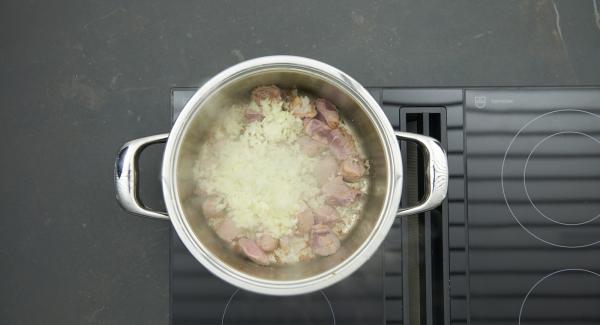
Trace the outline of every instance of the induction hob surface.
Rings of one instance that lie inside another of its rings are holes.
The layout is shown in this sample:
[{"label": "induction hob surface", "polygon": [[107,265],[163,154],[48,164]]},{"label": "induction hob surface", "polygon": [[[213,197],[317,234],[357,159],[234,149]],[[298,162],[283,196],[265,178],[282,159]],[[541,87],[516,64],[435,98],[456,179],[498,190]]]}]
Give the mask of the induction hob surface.
[{"label": "induction hob surface", "polygon": [[600,91],[592,89],[531,89],[527,90],[474,90],[466,92],[466,127],[468,227],[468,237],[470,321],[474,324],[600,324],[600,258],[600,142]]},{"label": "induction hob surface", "polygon": [[[380,104],[395,129],[425,134],[438,138],[447,150],[450,176],[448,199],[436,210],[413,217],[398,219],[381,248],[362,268],[345,280],[320,292],[294,297],[267,297],[239,290],[212,275],[189,254],[173,231],[171,243],[171,324],[524,324],[600,324],[600,260],[598,256],[600,231],[600,89],[524,88],[484,89],[393,89],[371,88],[371,93]],[[402,143],[406,177],[402,206],[415,203],[423,192],[423,153],[412,144]],[[194,92],[193,88],[176,88],[172,94],[174,119]]]}]

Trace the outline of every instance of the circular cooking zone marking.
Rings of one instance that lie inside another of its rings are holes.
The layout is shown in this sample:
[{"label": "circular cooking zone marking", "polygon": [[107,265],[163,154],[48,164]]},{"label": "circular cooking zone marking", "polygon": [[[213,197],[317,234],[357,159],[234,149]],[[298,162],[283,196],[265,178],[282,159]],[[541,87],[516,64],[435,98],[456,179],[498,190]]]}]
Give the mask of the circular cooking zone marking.
[{"label": "circular cooking zone marking", "polygon": [[270,296],[257,294],[243,290],[237,289],[232,294],[228,300],[223,311],[221,325],[240,324],[262,324],[260,325],[296,323],[322,325],[336,325],[335,315],[330,301],[325,293],[321,291],[303,295],[287,296]]},{"label": "circular cooking zone marking", "polygon": [[[542,114],[534,118],[521,127],[511,140],[503,157],[501,171],[501,186],[504,199],[509,212],[516,222],[529,234],[545,244],[565,248],[580,248],[587,247],[600,243],[600,238],[595,230],[600,224],[600,116],[589,111],[574,109],[561,109]],[[567,129],[574,126],[577,130]]]},{"label": "circular cooking zone marking", "polygon": [[574,324],[600,324],[600,297],[597,290],[600,286],[600,274],[586,269],[563,269],[546,275],[539,279],[530,289],[525,296],[520,306],[518,322],[519,325],[560,323],[565,325]]},{"label": "circular cooking zone marking", "polygon": [[[544,212],[545,209],[538,206],[532,196],[536,197],[535,192],[531,193],[527,185],[527,172],[530,161],[535,160],[535,153],[544,152],[544,148],[550,149],[563,146],[559,141],[551,141],[563,136],[569,136],[572,138],[579,138],[575,141],[567,141],[576,144],[580,144],[580,147],[586,147],[586,144],[579,143],[585,141],[598,146],[596,152],[600,154],[600,140],[597,139],[585,133],[572,131],[561,131],[550,135],[544,138],[535,145],[527,157],[523,171],[523,180],[525,193],[530,203],[538,213],[548,220],[557,224],[568,226],[574,226],[583,225],[593,221],[600,217],[600,213],[593,214],[589,217],[584,215],[579,216],[575,216],[571,214],[563,215],[559,217],[552,216],[551,212]],[[550,193],[557,197],[563,193],[578,190],[575,188],[571,189],[561,184],[563,179],[559,178],[549,186],[545,187],[548,188],[556,189]],[[570,221],[569,218],[578,217],[584,218],[583,221]],[[575,167],[591,167],[580,165]],[[574,168],[571,166],[564,166],[568,168]],[[545,163],[541,162],[538,164],[542,165]],[[577,159],[577,156],[570,157]],[[558,220],[560,218],[566,221]],[[539,195],[544,196],[543,193]]]}]

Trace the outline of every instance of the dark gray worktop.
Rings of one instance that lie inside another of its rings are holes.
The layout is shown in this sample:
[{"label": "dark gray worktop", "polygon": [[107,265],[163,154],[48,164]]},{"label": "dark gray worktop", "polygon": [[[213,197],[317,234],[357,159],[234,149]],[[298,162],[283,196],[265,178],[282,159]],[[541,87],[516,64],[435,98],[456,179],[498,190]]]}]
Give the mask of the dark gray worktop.
[{"label": "dark gray worktop", "polygon": [[[119,146],[130,139],[170,130],[170,88],[177,86],[197,86],[215,73],[241,60],[271,54],[293,54],[315,58],[337,66],[368,86],[485,86],[600,85],[600,13],[594,11],[594,1],[359,1],[343,2],[304,1],[255,3],[248,1],[26,1],[4,0],[0,6],[0,115],[3,150],[0,160],[2,172],[0,234],[0,324],[168,324],[169,223],[127,215],[115,203],[113,185],[113,160]],[[158,171],[161,148],[153,148],[143,157],[144,195],[150,205],[160,206]]]}]

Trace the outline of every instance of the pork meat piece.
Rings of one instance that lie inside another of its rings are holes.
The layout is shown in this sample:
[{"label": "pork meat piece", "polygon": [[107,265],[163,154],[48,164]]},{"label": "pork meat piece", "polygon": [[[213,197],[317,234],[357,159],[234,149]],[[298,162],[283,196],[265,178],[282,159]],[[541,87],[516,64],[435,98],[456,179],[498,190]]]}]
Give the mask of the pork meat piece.
[{"label": "pork meat piece", "polygon": [[279,242],[281,249],[282,249],[287,252],[288,251],[289,251],[293,237],[290,235],[285,235],[280,238]]},{"label": "pork meat piece", "polygon": [[308,136],[302,136],[298,139],[298,143],[302,152],[309,156],[309,157],[313,157],[324,151],[327,147],[326,145],[320,142],[315,140]]},{"label": "pork meat piece", "polygon": [[243,237],[238,240],[238,243],[244,255],[254,262],[261,265],[269,265],[269,259],[265,252],[260,248],[256,242],[247,238]]},{"label": "pork meat piece", "polygon": [[298,96],[298,92],[296,88],[282,88],[281,91],[281,95],[283,100],[289,103],[290,102],[291,102],[293,98]]},{"label": "pork meat piece", "polygon": [[361,193],[360,191],[351,187],[344,182],[341,176],[338,176],[329,181],[322,186],[321,191],[325,198],[326,203],[336,206],[346,206],[354,202],[360,197]]},{"label": "pork meat piece", "polygon": [[319,235],[330,233],[331,231],[331,230],[327,225],[319,224],[315,224],[311,229],[311,236],[315,235],[316,234],[321,234]]},{"label": "pork meat piece", "polygon": [[268,86],[260,86],[254,89],[251,94],[251,97],[254,102],[258,104],[265,100],[271,101],[280,100],[282,99],[282,94],[281,89],[274,85],[270,85]]},{"label": "pork meat piece", "polygon": [[330,137],[330,141],[329,145],[331,152],[335,155],[338,160],[342,161],[352,157],[358,156],[358,152],[355,145],[354,140],[351,135],[344,131],[338,128],[331,131],[329,135]]},{"label": "pork meat piece", "polygon": [[268,234],[260,234],[262,235],[258,236],[258,242],[257,240],[258,245],[263,251],[267,252],[271,252],[277,248],[278,244],[279,244],[277,239]]},{"label": "pork meat piece", "polygon": [[306,118],[304,121],[304,132],[309,136],[315,140],[321,143],[325,144],[329,144],[331,140],[331,128],[324,122],[317,119],[310,118]]},{"label": "pork meat piece", "polygon": [[297,215],[297,232],[301,234],[304,234],[309,232],[314,223],[314,217],[313,213],[311,209],[307,207],[299,213]]},{"label": "pork meat piece", "polygon": [[262,121],[264,118],[262,111],[258,111],[253,109],[249,107],[247,107],[244,112],[244,118],[247,123],[251,123],[257,121]]},{"label": "pork meat piece", "polygon": [[311,103],[309,98],[304,96],[300,97],[301,96],[294,96],[289,104],[289,108],[290,113],[297,117],[304,118],[312,118],[317,115],[317,111],[314,103]]},{"label": "pork meat piece", "polygon": [[334,104],[327,100],[322,98],[315,99],[315,106],[318,114],[317,118],[325,122],[330,128],[334,129],[338,127],[340,119],[337,109]]},{"label": "pork meat piece", "polygon": [[313,210],[315,218],[315,222],[318,224],[328,224],[332,223],[336,221],[340,218],[340,216],[336,209],[332,207],[329,205],[323,205]]},{"label": "pork meat piece", "polygon": [[339,170],[338,164],[336,160],[333,156],[328,155],[320,160],[318,164],[315,166],[314,173],[316,177],[317,181],[319,185],[323,185],[338,174],[338,168]]},{"label": "pork meat piece", "polygon": [[225,218],[218,226],[216,230],[217,235],[222,239],[228,242],[231,242],[240,235],[240,230],[232,219],[228,218]]},{"label": "pork meat piece", "polygon": [[208,219],[223,216],[225,211],[226,205],[223,199],[216,195],[210,195],[203,201],[201,206],[204,217]]},{"label": "pork meat piece", "polygon": [[363,177],[366,171],[364,162],[358,158],[352,157],[343,161],[340,166],[340,173],[345,181],[350,182],[355,182],[359,180],[359,179]]},{"label": "pork meat piece", "polygon": [[339,249],[341,244],[339,238],[332,232],[328,226],[320,224],[316,224],[311,230],[311,245],[313,252],[317,255],[324,256],[328,256],[333,254]]}]

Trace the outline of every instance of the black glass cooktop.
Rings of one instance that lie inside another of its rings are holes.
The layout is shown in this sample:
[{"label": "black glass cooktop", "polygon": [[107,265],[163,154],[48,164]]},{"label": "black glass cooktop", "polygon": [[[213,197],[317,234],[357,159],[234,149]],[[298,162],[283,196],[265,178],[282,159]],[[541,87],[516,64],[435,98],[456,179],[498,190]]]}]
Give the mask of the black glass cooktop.
[{"label": "black glass cooktop", "polygon": [[[437,210],[397,221],[377,254],[351,277],[325,290],[307,295],[286,298],[263,296],[239,290],[212,275],[191,256],[172,231],[171,250],[171,324],[551,324],[600,324],[600,121],[600,89],[523,88],[515,89],[391,89],[371,88],[371,92],[381,105],[394,128],[437,137],[447,149],[450,175],[448,199]],[[423,163],[420,148],[402,142],[401,148],[405,161],[406,184],[402,204],[413,204],[422,193]],[[174,119],[196,89],[178,88],[172,92]]]},{"label": "black glass cooktop", "polygon": [[470,321],[474,324],[600,324],[600,166],[600,89],[540,89],[536,90],[474,90],[466,92],[466,142],[468,186],[467,196]]}]

